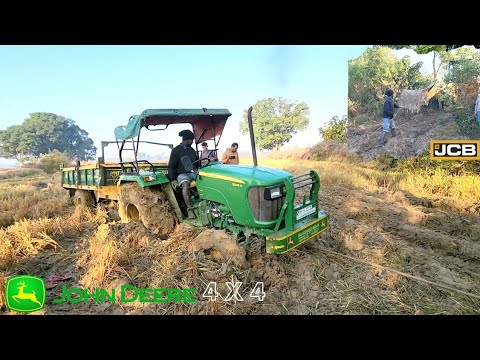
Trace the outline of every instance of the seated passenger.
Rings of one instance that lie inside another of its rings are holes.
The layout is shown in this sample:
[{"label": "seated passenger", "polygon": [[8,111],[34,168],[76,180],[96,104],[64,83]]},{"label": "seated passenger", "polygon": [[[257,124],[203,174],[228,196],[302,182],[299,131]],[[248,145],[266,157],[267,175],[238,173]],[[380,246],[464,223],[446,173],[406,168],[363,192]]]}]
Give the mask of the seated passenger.
[{"label": "seated passenger", "polygon": [[205,142],[204,142],[200,145],[202,145],[202,150],[200,154],[201,164],[202,165],[206,165],[210,162],[215,161],[217,161],[217,156],[216,158],[215,150],[209,150],[208,148],[208,144]]},{"label": "seated passenger", "polygon": [[232,164],[237,165],[239,164],[238,147],[238,143],[233,143],[231,147],[226,149],[222,157],[222,163],[225,164]]}]

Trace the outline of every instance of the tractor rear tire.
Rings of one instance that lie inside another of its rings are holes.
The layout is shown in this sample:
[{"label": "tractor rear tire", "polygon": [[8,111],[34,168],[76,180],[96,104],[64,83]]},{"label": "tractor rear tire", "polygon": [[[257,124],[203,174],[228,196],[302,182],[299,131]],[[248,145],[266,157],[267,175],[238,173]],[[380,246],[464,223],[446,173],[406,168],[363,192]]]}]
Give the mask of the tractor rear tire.
[{"label": "tractor rear tire", "polygon": [[92,209],[95,205],[95,200],[93,195],[91,191],[86,190],[82,190],[77,189],[75,192],[73,199],[74,204],[79,207],[84,208]]},{"label": "tractor rear tire", "polygon": [[164,193],[159,189],[153,189],[149,187],[142,188],[135,182],[121,185],[119,194],[118,205],[118,210],[122,223],[128,223],[136,220],[140,220],[146,228],[158,235],[162,238],[166,238],[174,229],[178,221],[173,208]]}]

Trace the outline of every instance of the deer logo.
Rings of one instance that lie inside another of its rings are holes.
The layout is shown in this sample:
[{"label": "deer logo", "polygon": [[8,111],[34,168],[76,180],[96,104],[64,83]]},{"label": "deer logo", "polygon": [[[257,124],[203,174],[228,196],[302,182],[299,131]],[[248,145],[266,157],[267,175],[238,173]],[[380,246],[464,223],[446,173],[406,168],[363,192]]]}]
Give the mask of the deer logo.
[{"label": "deer logo", "polygon": [[21,312],[29,312],[39,310],[43,308],[45,301],[45,288],[44,281],[39,278],[31,276],[21,275],[9,279],[7,283],[6,293],[7,307],[10,309]]},{"label": "deer logo", "polygon": [[25,294],[24,289],[26,286],[25,281],[21,281],[17,283],[18,288],[17,286],[18,294],[11,297],[19,303],[21,302],[18,300],[26,300],[28,299],[42,306],[42,304],[37,300],[35,291],[31,290],[33,291],[30,293],[26,293]]}]

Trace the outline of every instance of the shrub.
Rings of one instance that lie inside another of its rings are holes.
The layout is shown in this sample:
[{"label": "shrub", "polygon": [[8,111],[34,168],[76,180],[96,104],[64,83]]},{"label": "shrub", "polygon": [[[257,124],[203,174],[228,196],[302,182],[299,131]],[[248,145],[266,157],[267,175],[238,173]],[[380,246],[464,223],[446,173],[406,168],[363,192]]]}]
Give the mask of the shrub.
[{"label": "shrub", "polygon": [[69,164],[70,160],[66,153],[62,153],[56,150],[42,156],[37,163],[35,167],[40,169],[49,174],[59,171],[61,164]]},{"label": "shrub", "polygon": [[347,121],[347,116],[344,115],[341,120],[337,117],[339,116],[335,116],[327,123],[328,124],[324,127],[319,128],[320,135],[322,136],[324,140],[334,140],[342,142],[347,142],[347,127],[346,129]]}]

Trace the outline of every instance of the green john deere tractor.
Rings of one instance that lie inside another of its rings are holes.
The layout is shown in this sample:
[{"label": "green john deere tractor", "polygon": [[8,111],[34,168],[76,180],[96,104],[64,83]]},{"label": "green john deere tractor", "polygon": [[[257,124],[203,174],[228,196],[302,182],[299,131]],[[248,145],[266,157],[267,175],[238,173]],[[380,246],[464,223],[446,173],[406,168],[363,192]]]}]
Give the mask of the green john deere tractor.
[{"label": "green john deere tractor", "polygon": [[[181,189],[176,182],[168,180],[168,163],[154,163],[137,158],[141,130],[163,130],[172,124],[187,124],[192,127],[198,154],[198,145],[205,141],[213,141],[217,150],[223,129],[231,113],[225,109],[150,109],[131,117],[127,125],[115,129],[116,143],[118,147],[120,162],[116,164],[105,164],[103,150],[110,142],[102,142],[102,156],[96,164],[63,168],[62,186],[69,190],[76,204],[86,206],[102,203],[117,203],[122,223],[140,219],[145,226],[166,237],[178,222],[185,222],[195,226],[224,229],[231,234],[236,234],[239,241],[248,243],[251,238],[265,238],[266,253],[284,253],[317,236],[328,228],[328,216],[319,208],[318,199],[320,180],[315,170],[299,176],[281,170],[258,166],[253,133],[252,108],[248,110],[248,117],[254,165],[227,165],[217,161],[209,161],[199,169],[197,178],[191,185],[191,202],[196,219],[189,219]],[[123,162],[122,155],[129,145],[128,150],[133,150],[135,160]],[[173,144],[155,143],[173,149]]]}]

